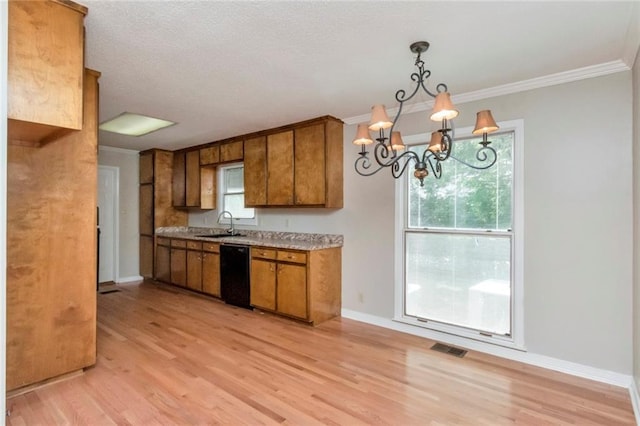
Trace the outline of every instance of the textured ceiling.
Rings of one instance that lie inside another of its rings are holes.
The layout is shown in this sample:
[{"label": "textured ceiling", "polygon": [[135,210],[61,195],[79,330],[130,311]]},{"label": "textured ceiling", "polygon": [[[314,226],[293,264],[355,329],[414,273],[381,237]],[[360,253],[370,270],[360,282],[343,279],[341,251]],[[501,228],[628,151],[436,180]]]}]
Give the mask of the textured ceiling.
[{"label": "textured ceiling", "polygon": [[100,122],[126,111],[177,121],[178,125],[141,137],[128,137],[100,131],[100,145],[139,150],[153,147],[173,149],[199,144],[325,115],[346,118],[365,114],[374,102],[394,106],[394,94],[399,88],[409,88],[414,58],[408,47],[413,41],[428,40],[432,46],[422,58],[432,73],[428,84],[446,83],[453,94],[465,93],[607,62],[632,60],[638,48],[638,2],[520,2],[272,1],[198,1],[80,1],[90,9],[86,21],[86,66],[101,72]]}]

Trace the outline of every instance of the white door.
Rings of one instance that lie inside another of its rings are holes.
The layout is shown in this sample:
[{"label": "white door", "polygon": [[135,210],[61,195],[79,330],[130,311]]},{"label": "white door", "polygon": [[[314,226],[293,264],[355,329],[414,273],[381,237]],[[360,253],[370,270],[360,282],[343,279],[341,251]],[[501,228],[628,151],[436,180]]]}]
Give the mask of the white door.
[{"label": "white door", "polygon": [[119,209],[118,204],[119,168],[100,165],[98,177],[98,197],[99,219],[99,259],[98,282],[116,281],[117,276],[118,218],[117,214]]}]

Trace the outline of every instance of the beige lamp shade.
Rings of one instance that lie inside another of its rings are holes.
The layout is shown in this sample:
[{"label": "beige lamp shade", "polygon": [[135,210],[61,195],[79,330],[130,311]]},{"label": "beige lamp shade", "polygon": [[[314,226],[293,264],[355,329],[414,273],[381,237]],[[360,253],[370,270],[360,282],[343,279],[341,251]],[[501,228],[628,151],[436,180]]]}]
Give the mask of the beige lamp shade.
[{"label": "beige lamp shade", "polygon": [[442,92],[437,95],[435,99],[433,111],[430,117],[431,120],[436,121],[440,121],[443,119],[452,119],[458,116],[459,112],[455,108],[451,101],[449,92]]},{"label": "beige lamp shade", "polygon": [[357,133],[355,139],[353,140],[353,144],[358,145],[368,145],[374,142],[373,141],[370,136],[369,130],[367,124],[362,123],[357,126]]},{"label": "beige lamp shade", "polygon": [[371,118],[369,125],[369,129],[373,131],[378,131],[382,129],[386,129],[392,127],[393,124],[389,118],[384,105],[379,104],[372,107],[372,111]]},{"label": "beige lamp shade", "polygon": [[490,110],[485,110],[477,112],[477,118],[475,128],[472,133],[475,134],[491,133],[499,129],[499,127],[493,118]]},{"label": "beige lamp shade", "polygon": [[405,149],[405,145],[402,140],[400,132],[394,131],[391,135],[391,149],[395,150],[396,151],[404,150]]},{"label": "beige lamp shade", "polygon": [[437,131],[433,132],[432,131],[431,139],[427,149],[432,152],[437,153],[435,152],[440,152],[443,150],[442,137],[442,133]]}]

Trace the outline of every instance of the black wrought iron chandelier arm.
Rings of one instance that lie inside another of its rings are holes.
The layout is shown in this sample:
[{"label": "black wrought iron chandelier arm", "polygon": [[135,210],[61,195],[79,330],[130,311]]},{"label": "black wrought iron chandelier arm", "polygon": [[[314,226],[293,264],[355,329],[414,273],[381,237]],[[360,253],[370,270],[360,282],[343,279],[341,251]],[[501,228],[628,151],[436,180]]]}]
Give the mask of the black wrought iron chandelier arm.
[{"label": "black wrought iron chandelier arm", "polygon": [[375,169],[371,169],[372,163],[366,154],[361,152],[359,157],[356,160],[354,166],[357,173],[362,176],[371,176],[375,174],[381,170],[385,168],[385,166],[381,165]]},{"label": "black wrought iron chandelier arm", "polygon": [[[418,155],[412,151],[407,151],[400,155],[396,155],[391,161],[385,162],[381,162],[376,159],[378,167],[372,169],[373,164],[371,160],[368,156],[368,152],[361,152],[359,157],[355,160],[355,169],[357,173],[363,176],[370,176],[378,172],[383,169],[391,167],[392,175],[396,178],[400,176],[407,167],[411,160],[418,161],[419,159]],[[381,145],[378,143],[375,148]]]},{"label": "black wrought iron chandelier arm", "polygon": [[482,163],[488,162],[487,164],[475,165],[460,159],[452,155],[450,157],[460,163],[477,170],[482,170],[487,169],[491,167],[496,163],[497,159],[497,152],[490,146],[486,146],[478,149],[475,156],[478,161]]},{"label": "black wrought iron chandelier arm", "polygon": [[412,160],[415,162],[419,161],[419,157],[415,152],[411,151],[407,151],[402,154],[396,157],[390,165],[392,166],[391,171],[393,177],[398,178],[402,175]]},{"label": "black wrought iron chandelier arm", "polygon": [[428,165],[431,170],[432,174],[436,179],[440,179],[442,174],[442,170],[441,161],[440,161],[434,156],[428,156],[425,161]]}]

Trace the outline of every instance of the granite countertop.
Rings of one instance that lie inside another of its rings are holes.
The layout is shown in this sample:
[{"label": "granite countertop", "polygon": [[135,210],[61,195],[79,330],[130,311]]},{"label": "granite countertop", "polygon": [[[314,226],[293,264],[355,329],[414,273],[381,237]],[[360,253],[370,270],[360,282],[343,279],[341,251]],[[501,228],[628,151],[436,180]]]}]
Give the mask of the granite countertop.
[{"label": "granite countertop", "polygon": [[264,231],[244,230],[237,230],[240,236],[227,236],[223,237],[209,238],[203,235],[220,234],[225,234],[227,229],[221,228],[177,227],[162,227],[156,229],[156,235],[161,237],[187,239],[210,242],[231,243],[253,246],[257,246],[301,250],[318,250],[343,246],[343,236],[334,234],[318,234]]}]

